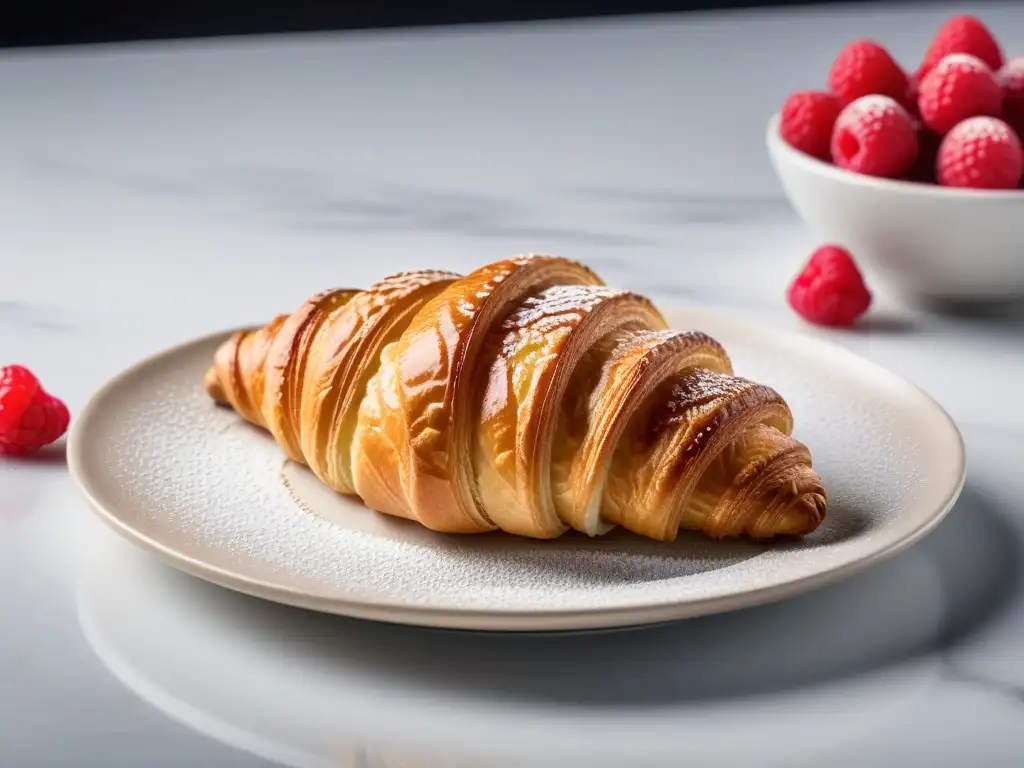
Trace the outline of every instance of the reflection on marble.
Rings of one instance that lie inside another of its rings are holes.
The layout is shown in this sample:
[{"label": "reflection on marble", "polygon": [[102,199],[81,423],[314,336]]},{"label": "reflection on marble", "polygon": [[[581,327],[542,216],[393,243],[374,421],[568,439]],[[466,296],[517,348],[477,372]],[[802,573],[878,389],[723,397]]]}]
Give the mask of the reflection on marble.
[{"label": "reflection on marble", "polygon": [[1000,616],[1020,595],[1020,535],[984,495],[968,487],[946,522],[920,545],[870,572],[780,604],[667,625],[618,632],[511,635],[421,629],[343,619],[264,603],[216,588],[166,568],[100,528],[93,531],[90,556],[78,589],[79,618],[93,650],[122,682],[150,704],[209,736],[290,766],[566,765],[671,766],[683,743],[693,764],[749,764],[753,760],[792,765],[854,748],[894,722],[926,712],[933,687],[951,679],[1001,691],[999,686],[967,674],[947,658],[947,651]]}]

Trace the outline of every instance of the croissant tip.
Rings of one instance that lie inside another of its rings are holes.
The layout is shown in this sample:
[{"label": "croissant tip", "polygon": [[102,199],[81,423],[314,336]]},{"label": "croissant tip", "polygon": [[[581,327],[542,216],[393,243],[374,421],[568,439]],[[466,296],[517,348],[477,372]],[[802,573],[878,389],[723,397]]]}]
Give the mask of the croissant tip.
[{"label": "croissant tip", "polygon": [[211,367],[207,371],[204,377],[204,388],[209,397],[218,403],[222,403],[226,402],[226,394],[221,384],[215,367]]},{"label": "croissant tip", "polygon": [[796,537],[804,536],[814,532],[826,518],[827,512],[827,500],[823,493],[808,493],[801,496],[788,510],[775,527],[773,535],[781,536]]}]

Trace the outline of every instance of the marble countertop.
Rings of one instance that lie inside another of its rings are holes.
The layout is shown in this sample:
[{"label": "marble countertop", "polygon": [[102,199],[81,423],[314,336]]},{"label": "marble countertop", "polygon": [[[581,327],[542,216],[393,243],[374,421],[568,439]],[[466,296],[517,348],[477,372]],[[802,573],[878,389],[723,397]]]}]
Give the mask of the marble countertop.
[{"label": "marble countertop", "polygon": [[[868,5],[403,32],[309,35],[5,53],[0,57],[0,232],[0,363],[26,363],[77,413],[95,389],[124,367],[166,346],[218,329],[261,321],[329,285],[364,285],[391,271],[427,266],[462,270],[523,250],[553,252],[586,261],[613,284],[642,291],[661,303],[699,304],[831,339],[899,372],[932,394],[957,419],[968,448],[968,486],[948,521],[914,549],[863,576],[778,606],[639,632],[566,638],[481,638],[298,616],[207,587],[156,565],[97,526],[72,486],[58,449],[35,460],[0,463],[0,638],[0,764],[24,766],[320,766],[571,765],[1019,765],[1024,759],[1024,598],[1020,578],[1024,546],[1023,399],[1014,396],[1024,372],[1024,317],[938,317],[897,304],[880,285],[872,319],[855,333],[803,327],[782,302],[784,286],[816,243],[784,201],[764,150],[763,126],[789,90],[820,85],[831,57],[851,36],[876,36],[907,61],[920,57],[931,33],[957,5]],[[1024,5],[986,4],[982,12],[1010,47],[1024,52]],[[750,636],[750,652],[739,659],[721,650],[737,632]],[[491,654],[497,671],[466,661],[472,654]]]}]

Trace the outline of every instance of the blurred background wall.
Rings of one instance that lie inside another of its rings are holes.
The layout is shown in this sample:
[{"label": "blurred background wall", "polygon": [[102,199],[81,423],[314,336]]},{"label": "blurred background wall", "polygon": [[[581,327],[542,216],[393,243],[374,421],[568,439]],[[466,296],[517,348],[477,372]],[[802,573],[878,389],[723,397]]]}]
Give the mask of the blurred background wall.
[{"label": "blurred background wall", "polygon": [[[203,0],[8,0],[0,5],[0,46],[9,47],[282,32],[549,19],[644,13],[695,11],[759,6],[810,5],[815,0],[420,0]],[[832,4],[858,2],[864,0],[832,0]]]}]

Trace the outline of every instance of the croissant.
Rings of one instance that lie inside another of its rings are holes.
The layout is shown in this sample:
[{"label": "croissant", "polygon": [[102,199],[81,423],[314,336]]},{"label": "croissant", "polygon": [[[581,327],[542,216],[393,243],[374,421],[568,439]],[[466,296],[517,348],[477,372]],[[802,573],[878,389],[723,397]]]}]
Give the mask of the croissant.
[{"label": "croissant", "polygon": [[553,539],[572,529],[594,537],[618,526],[653,540],[673,541],[680,529],[701,531],[711,537],[802,535],[813,531],[826,516],[827,494],[806,446],[792,438],[793,416],[786,402],[772,388],[735,376],[726,349],[704,332],[671,330],[659,310],[644,296],[608,287],[592,270],[572,260],[549,255],[527,255],[495,262],[464,276],[442,271],[405,272],[391,276],[365,290],[337,289],[315,294],[291,315],[280,315],[261,328],[236,332],[218,348],[203,383],[210,398],[270,433],[290,460],[307,466],[326,485],[340,494],[357,495],[371,509],[447,533],[504,532],[539,539]]}]

